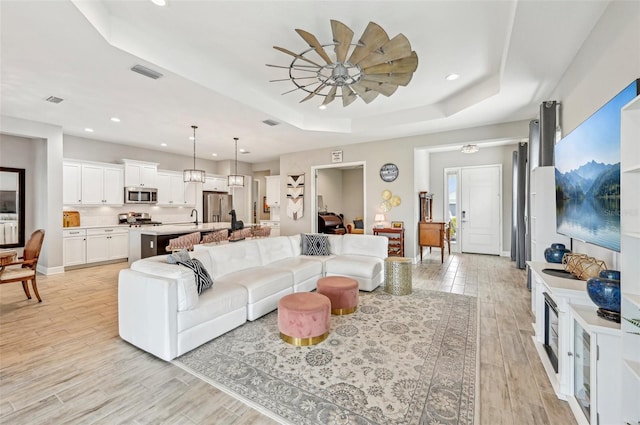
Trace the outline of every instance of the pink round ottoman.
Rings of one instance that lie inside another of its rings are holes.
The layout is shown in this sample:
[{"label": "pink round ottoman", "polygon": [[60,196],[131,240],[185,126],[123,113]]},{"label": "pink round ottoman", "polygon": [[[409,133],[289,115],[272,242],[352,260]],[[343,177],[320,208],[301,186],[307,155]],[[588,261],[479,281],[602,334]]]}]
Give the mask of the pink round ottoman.
[{"label": "pink round ottoman", "polygon": [[330,320],[331,302],[326,296],[316,293],[309,293],[303,292],[290,294],[283,297],[279,300],[278,307],[278,325],[281,339],[290,344],[298,346],[305,346],[318,344],[326,339],[329,334]]},{"label": "pink round ottoman", "polygon": [[357,280],[351,278],[340,276],[331,276],[320,278],[317,283],[317,293],[327,296],[331,302],[331,313],[335,315],[346,315],[355,312],[357,308],[359,297],[359,286]]}]

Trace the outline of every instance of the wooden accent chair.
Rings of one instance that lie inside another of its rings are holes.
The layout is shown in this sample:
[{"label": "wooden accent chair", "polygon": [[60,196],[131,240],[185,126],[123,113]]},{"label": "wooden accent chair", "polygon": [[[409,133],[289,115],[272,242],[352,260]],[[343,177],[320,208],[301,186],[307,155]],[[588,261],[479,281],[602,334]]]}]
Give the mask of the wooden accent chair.
[{"label": "wooden accent chair", "polygon": [[[8,264],[4,266],[0,267],[0,284],[16,282],[22,282],[23,289],[28,299],[32,299],[30,293],[28,286],[28,282],[30,279],[33,290],[39,302],[43,302],[38,292],[36,281],[36,274],[37,263],[44,239],[45,231],[40,229],[33,232],[24,249],[22,260]],[[19,265],[22,267],[9,267]]]}]

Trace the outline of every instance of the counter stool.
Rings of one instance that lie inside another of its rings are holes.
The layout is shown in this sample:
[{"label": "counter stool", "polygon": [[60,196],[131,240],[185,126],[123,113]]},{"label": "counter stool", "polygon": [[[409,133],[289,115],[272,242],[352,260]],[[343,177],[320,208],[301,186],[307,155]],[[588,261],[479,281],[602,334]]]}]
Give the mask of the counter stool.
[{"label": "counter stool", "polygon": [[305,346],[318,344],[326,339],[329,334],[331,303],[328,297],[317,293],[300,292],[287,295],[281,298],[278,303],[278,325],[281,339],[290,344],[298,346]]},{"label": "counter stool", "polygon": [[327,276],[319,279],[317,283],[317,293],[327,296],[331,302],[331,313],[335,315],[345,315],[350,314],[356,311],[359,299],[359,286],[357,280],[342,276]]}]

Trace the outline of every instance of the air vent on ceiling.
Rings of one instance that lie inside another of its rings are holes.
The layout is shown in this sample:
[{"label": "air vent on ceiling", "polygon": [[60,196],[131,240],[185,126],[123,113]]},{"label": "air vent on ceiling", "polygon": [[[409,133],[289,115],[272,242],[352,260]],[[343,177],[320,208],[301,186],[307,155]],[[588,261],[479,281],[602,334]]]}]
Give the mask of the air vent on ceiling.
[{"label": "air vent on ceiling", "polygon": [[250,151],[249,151],[243,150],[245,151],[240,151],[241,154],[250,154]]},{"label": "air vent on ceiling", "polygon": [[265,124],[271,126],[275,126],[280,124],[280,123],[274,120],[270,119],[265,119],[267,120],[261,121]]},{"label": "air vent on ceiling", "polygon": [[136,65],[131,68],[132,71],[153,79],[157,79],[163,76],[163,74],[148,68],[141,65]]},{"label": "air vent on ceiling", "polygon": [[57,104],[61,103],[64,99],[54,96],[49,96],[49,97],[45,99],[46,101]]}]

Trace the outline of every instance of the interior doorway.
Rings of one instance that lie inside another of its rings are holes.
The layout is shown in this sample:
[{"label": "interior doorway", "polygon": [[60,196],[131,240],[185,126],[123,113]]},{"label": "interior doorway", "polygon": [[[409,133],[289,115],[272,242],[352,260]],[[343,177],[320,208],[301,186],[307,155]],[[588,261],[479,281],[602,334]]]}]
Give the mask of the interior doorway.
[{"label": "interior doorway", "polygon": [[332,212],[338,215],[342,213],[345,227],[357,217],[362,217],[365,229],[372,226],[368,224],[366,206],[366,165],[364,161],[357,162],[332,164],[311,167],[311,174],[313,181],[311,185],[311,232],[318,232],[318,215],[320,211]]},{"label": "interior doorway", "polygon": [[444,211],[444,221],[449,223],[449,234],[451,246],[451,250],[455,252],[460,252],[458,222],[458,214],[459,208],[458,201],[460,198],[459,190],[460,186],[459,182],[460,174],[460,168],[445,168],[444,173],[444,189],[443,193],[445,194]]}]

